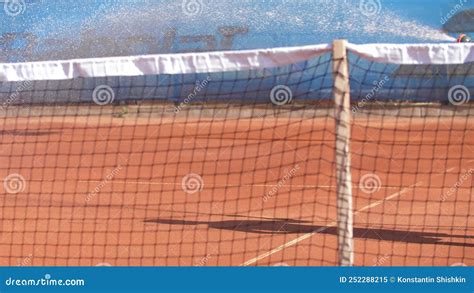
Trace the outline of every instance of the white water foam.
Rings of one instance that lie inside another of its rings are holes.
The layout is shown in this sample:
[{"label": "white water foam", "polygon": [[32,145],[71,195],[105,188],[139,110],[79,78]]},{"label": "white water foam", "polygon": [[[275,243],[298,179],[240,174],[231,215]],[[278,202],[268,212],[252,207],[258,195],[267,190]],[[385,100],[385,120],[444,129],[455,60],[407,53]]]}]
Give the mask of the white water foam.
[{"label": "white water foam", "polygon": [[[267,36],[274,41],[263,44],[267,47],[284,44],[297,45],[288,41],[289,37],[308,35],[302,39],[323,43],[343,37],[355,42],[391,42],[398,39],[405,39],[411,42],[454,42],[454,38],[432,27],[421,24],[416,20],[407,19],[390,11],[385,7],[381,7],[379,12],[369,17],[364,14],[359,7],[359,1],[333,1],[323,0],[277,1],[255,7],[255,1],[195,0],[202,4],[200,13],[195,16],[184,15],[180,1],[164,3],[144,2],[136,6],[120,4],[116,2],[111,6],[104,6],[90,16],[79,25],[70,23],[67,18],[52,26],[50,19],[46,24],[39,23],[33,26],[44,36],[44,27],[56,29],[47,35],[47,39],[61,39],[64,49],[60,47],[50,58],[96,57],[103,56],[137,54],[133,50],[120,41],[129,38],[141,38],[145,39],[149,36],[162,40],[165,33],[176,30],[178,37],[184,35],[212,35],[217,33],[217,28],[223,26],[246,26],[250,29],[248,35],[240,36],[240,41],[243,47],[262,46],[261,44],[255,45],[247,37],[253,40]],[[149,48],[149,53],[162,53],[159,48]],[[119,41],[110,41],[111,38]]]}]

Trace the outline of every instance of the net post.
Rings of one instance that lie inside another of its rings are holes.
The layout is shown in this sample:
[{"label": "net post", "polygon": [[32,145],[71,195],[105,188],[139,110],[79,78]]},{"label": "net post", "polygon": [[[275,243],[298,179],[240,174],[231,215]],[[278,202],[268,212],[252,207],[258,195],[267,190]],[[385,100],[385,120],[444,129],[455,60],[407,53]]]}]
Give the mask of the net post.
[{"label": "net post", "polygon": [[334,79],[333,92],[334,96],[336,137],[335,148],[337,195],[338,255],[338,262],[340,266],[352,266],[354,257],[353,235],[352,189],[350,147],[350,124],[351,120],[350,105],[350,97],[349,70],[347,52],[347,40],[335,40],[333,43],[333,75]]}]

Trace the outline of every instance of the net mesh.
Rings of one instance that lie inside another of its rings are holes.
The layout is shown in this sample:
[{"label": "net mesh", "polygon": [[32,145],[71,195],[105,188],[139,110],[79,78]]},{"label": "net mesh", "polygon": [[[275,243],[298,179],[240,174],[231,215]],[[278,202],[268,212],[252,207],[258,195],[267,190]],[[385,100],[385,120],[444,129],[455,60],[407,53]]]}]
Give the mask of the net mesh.
[{"label": "net mesh", "polygon": [[[336,123],[334,116],[332,54],[325,53],[320,56],[280,67],[188,74],[150,74],[143,76],[80,77],[64,80],[28,80],[0,83],[1,164],[0,175],[4,178],[0,198],[1,231],[0,238],[0,265],[283,265],[338,265],[337,193],[335,153]],[[433,265],[472,264],[474,255],[473,182],[474,165],[473,104],[458,93],[469,93],[473,87],[472,64],[416,66],[377,63],[350,53],[349,60],[351,95],[351,159],[355,265]]]},{"label": "net mesh", "polygon": [[[317,58],[276,68],[262,68],[258,70],[177,75],[153,75],[134,77],[80,78],[62,81],[41,81],[2,83],[2,94],[5,104],[2,114],[2,174],[5,179],[5,192],[2,196],[2,264],[13,265],[26,259],[35,265],[239,265],[256,258],[272,249],[314,229],[314,225],[324,226],[335,217],[334,184],[332,179],[333,133],[329,126],[332,82],[330,53]],[[312,239],[257,262],[263,265],[283,264],[335,264],[335,248],[326,243],[335,241],[335,235]],[[332,254],[322,253],[328,246]]]},{"label": "net mesh", "polygon": [[474,241],[473,195],[474,151],[474,110],[469,97],[474,88],[473,63],[454,65],[400,65],[371,62],[352,54],[349,58],[351,91],[352,132],[351,143],[354,208],[355,214],[354,219],[355,263],[360,265],[431,266],[469,265],[473,263]]}]

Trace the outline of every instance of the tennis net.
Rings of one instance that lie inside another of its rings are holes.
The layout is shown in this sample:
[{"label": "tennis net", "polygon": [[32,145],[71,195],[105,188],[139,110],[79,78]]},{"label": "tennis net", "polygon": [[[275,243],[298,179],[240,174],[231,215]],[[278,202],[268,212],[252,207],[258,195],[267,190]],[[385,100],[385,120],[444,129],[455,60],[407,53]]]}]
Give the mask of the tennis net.
[{"label": "tennis net", "polygon": [[474,166],[473,109],[470,97],[474,84],[472,63],[474,48],[467,44],[441,45],[357,45],[338,42],[334,44],[260,50],[176,54],[22,63],[0,64],[1,175],[3,179],[1,202],[0,265],[339,265],[470,265],[474,260],[473,178]]}]

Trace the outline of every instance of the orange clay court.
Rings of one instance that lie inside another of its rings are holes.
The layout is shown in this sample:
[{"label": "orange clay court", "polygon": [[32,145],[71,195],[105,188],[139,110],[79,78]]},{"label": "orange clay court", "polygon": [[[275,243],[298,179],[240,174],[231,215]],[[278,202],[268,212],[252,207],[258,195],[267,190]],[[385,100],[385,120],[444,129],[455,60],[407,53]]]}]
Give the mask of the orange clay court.
[{"label": "orange clay court", "polygon": [[[10,183],[15,193],[3,191],[1,197],[0,265],[162,266],[315,265],[337,265],[336,185],[335,170],[335,139],[332,109],[321,115],[285,115],[269,114],[225,119],[218,115],[169,119],[152,114],[148,117],[128,115],[81,116],[1,117],[0,175],[20,174],[24,180]],[[474,203],[472,199],[474,162],[474,116],[426,118],[371,115],[353,117],[351,140],[355,265],[372,266],[419,266],[474,265]]]}]

